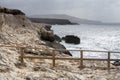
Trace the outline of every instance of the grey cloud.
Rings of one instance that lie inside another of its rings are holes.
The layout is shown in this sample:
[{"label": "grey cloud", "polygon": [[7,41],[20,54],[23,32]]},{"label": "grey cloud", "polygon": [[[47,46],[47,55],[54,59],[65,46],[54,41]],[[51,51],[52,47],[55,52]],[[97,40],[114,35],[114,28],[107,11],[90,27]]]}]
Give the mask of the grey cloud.
[{"label": "grey cloud", "polygon": [[119,21],[120,23],[120,0],[0,0],[0,5],[3,6],[11,8],[15,8],[20,9],[25,12],[25,13],[29,15],[40,14],[66,14],[79,17],[90,19],[100,20],[107,21]]}]

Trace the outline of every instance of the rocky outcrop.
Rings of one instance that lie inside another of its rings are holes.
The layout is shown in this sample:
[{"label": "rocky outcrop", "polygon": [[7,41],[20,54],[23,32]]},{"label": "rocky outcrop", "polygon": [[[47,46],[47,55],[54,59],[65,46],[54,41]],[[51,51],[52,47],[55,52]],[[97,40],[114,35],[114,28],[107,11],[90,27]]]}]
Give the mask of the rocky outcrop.
[{"label": "rocky outcrop", "polygon": [[66,35],[66,36],[61,38],[67,43],[80,44],[80,38],[76,36],[72,35]]},{"label": "rocky outcrop", "polygon": [[[38,32],[40,39],[44,40],[47,46],[51,47],[55,49],[66,49],[63,45],[59,43],[61,40],[59,36],[53,34],[53,30],[52,32],[51,27],[50,25],[45,25],[42,29],[41,27],[41,32]],[[68,51],[61,51],[62,53],[72,56],[70,52]],[[46,54],[51,55],[49,53]],[[31,53],[32,53],[32,52],[28,52]],[[35,52],[33,52],[33,53],[34,53]],[[37,52],[37,54],[38,54],[38,53]],[[39,52],[39,54],[40,54],[40,53]]]},{"label": "rocky outcrop", "polygon": [[55,34],[54,37],[55,39],[58,43],[62,41],[62,40],[59,36]]},{"label": "rocky outcrop", "polygon": [[41,27],[41,32],[38,32],[38,34],[39,34],[41,39],[47,41],[54,42],[55,38],[54,37],[53,31],[49,28],[51,28],[51,26],[45,25],[42,29]]},{"label": "rocky outcrop", "polygon": [[0,13],[4,13],[16,15],[25,15],[22,11],[15,9],[9,9],[4,7],[0,7]]},{"label": "rocky outcrop", "polygon": [[[59,49],[64,50],[66,49],[62,44],[54,42],[52,43],[47,41],[46,44],[47,45],[50,47],[55,48],[57,51]],[[68,51],[67,50],[65,51],[60,51],[63,55],[63,53],[71,56],[73,55]]]}]

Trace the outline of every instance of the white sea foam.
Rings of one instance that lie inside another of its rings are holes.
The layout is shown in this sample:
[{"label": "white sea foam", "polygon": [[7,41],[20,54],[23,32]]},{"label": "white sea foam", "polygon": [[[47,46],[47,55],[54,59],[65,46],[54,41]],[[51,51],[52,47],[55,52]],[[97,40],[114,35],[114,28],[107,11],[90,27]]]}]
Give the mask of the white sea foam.
[{"label": "white sea foam", "polygon": [[[68,49],[86,49],[90,50],[88,49],[92,50],[90,49],[95,50],[103,50],[116,51],[120,51],[120,26],[114,26],[98,25],[53,25],[52,28],[53,29],[55,34],[60,35],[58,36],[62,37],[66,35],[77,35],[79,38],[80,36],[81,42],[79,45],[69,44],[68,44],[63,41],[61,43]],[[86,52],[85,57],[100,57],[104,58],[102,57],[106,58],[107,56],[108,55],[103,53],[101,54],[91,53],[87,53]],[[114,54],[113,56],[112,54],[112,58],[120,58],[120,54]],[[80,55],[76,53],[76,55],[74,52],[73,56],[77,57]]]}]

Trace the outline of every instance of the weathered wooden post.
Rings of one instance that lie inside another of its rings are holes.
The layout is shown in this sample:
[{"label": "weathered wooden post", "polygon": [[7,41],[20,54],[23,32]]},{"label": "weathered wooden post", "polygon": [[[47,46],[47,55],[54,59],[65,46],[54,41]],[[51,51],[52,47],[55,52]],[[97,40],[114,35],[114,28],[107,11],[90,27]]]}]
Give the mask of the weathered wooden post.
[{"label": "weathered wooden post", "polygon": [[53,50],[53,56],[52,54],[53,58],[53,67],[55,67],[55,50]]},{"label": "weathered wooden post", "polygon": [[24,56],[24,48],[22,46],[20,49],[20,61],[22,65],[24,62],[24,58],[23,60]]},{"label": "weathered wooden post", "polygon": [[107,62],[108,60],[108,66],[107,64],[108,67],[109,72],[110,70],[110,52],[108,52],[108,58]]},{"label": "weathered wooden post", "polygon": [[83,51],[81,49],[80,54],[80,68],[83,68]]}]

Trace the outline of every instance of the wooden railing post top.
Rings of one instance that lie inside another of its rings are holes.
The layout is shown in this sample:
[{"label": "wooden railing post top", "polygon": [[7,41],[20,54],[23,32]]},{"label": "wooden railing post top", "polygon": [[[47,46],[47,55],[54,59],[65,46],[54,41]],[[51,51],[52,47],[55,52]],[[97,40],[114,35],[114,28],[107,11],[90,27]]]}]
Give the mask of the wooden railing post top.
[{"label": "wooden railing post top", "polygon": [[80,50],[80,52],[83,52],[83,50]]}]

